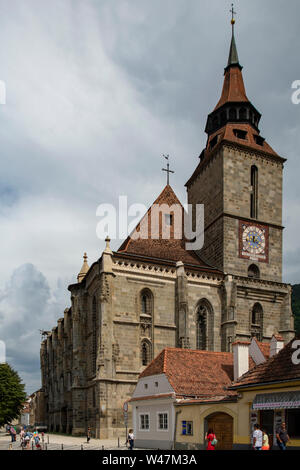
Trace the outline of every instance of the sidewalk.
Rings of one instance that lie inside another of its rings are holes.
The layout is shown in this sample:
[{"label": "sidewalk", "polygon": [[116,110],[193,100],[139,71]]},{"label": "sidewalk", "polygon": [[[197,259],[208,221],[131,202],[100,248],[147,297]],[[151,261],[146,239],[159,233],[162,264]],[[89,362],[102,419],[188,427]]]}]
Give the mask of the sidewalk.
[{"label": "sidewalk", "polygon": [[[91,438],[90,443],[88,444],[85,437],[78,437],[46,433],[44,437],[44,444],[45,450],[127,450],[125,443],[125,439],[124,435],[119,441],[120,447],[118,447],[118,438],[110,439],[95,439]],[[20,443],[20,438],[17,434],[17,442],[11,443],[11,436],[0,433],[0,450],[8,450],[11,444],[12,444],[12,450],[21,450]],[[47,442],[49,437],[49,443]]]}]

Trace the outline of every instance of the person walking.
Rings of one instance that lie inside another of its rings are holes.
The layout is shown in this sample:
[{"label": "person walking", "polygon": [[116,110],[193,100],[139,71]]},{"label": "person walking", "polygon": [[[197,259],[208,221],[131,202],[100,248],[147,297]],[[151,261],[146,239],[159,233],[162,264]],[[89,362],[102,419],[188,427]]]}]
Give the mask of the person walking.
[{"label": "person walking", "polygon": [[285,422],[283,422],[276,430],[276,434],[277,444],[280,450],[286,450],[286,447],[287,443],[289,440],[290,439],[287,431]]},{"label": "person walking", "polygon": [[252,437],[252,441],[253,439],[252,445],[254,450],[260,450],[262,449],[263,439],[263,434],[258,424],[255,424],[254,427],[254,431]]},{"label": "person walking", "polygon": [[215,447],[217,443],[216,434],[215,436],[214,432],[212,428],[209,428],[205,436],[205,440],[207,441],[207,445],[206,450],[215,450]]},{"label": "person walking", "polygon": [[91,431],[90,427],[88,427],[87,432],[87,443],[89,443],[91,436]]},{"label": "person walking", "polygon": [[127,442],[129,445],[129,450],[133,450],[134,444],[134,437],[133,430],[131,429],[129,429],[128,438],[127,437]]},{"label": "person walking", "polygon": [[269,437],[265,430],[262,430],[263,434],[262,450],[270,450],[269,439]]}]

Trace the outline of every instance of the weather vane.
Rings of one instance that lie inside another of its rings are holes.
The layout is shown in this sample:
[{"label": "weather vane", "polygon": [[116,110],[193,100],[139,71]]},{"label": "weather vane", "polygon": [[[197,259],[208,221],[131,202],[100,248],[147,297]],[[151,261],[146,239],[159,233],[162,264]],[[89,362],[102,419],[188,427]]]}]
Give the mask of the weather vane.
[{"label": "weather vane", "polygon": [[169,162],[169,154],[165,155],[166,154],[161,155],[166,159],[168,163],[167,164],[167,169],[163,168],[162,171],[166,171],[167,173],[167,185],[169,185],[169,175],[170,173],[174,173],[174,171],[170,170],[169,167],[170,167]]},{"label": "weather vane", "polygon": [[231,6],[231,10],[230,11],[232,15],[231,23],[232,27],[232,31],[234,28],[235,20],[234,15],[236,15],[236,12],[234,10],[234,5],[232,2]]}]

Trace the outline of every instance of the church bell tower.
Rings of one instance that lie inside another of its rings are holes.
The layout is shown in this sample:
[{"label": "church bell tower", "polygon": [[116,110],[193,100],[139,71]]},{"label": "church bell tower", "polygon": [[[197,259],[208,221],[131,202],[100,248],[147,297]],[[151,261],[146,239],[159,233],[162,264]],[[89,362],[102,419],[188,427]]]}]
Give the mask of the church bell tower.
[{"label": "church bell tower", "polygon": [[200,156],[200,161],[196,169],[186,184],[189,204],[204,204],[205,221],[204,245],[199,254],[203,260],[227,273],[239,276],[253,277],[278,282],[282,281],[282,173],[285,160],[277,154],[260,134],[259,125],[261,115],[248,98],[246,93],[236,45],[234,27],[234,13],[232,9],[232,35],[228,60],[224,73],[223,89],[218,104],[208,116],[205,131],[207,135],[207,144]]}]

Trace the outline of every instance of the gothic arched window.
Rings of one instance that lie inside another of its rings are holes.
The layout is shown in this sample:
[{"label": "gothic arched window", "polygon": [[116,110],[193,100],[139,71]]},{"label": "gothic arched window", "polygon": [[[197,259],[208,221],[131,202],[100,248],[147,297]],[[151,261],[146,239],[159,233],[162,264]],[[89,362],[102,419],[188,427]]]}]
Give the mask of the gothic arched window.
[{"label": "gothic arched window", "polygon": [[140,297],[141,307],[141,314],[145,315],[149,315],[152,316],[152,294],[150,290],[148,289],[144,289],[141,293]]},{"label": "gothic arched window", "polygon": [[251,187],[250,208],[250,217],[253,218],[257,219],[258,217],[258,169],[254,164],[251,168]]},{"label": "gothic arched window", "polygon": [[241,108],[239,112],[239,119],[242,120],[246,120],[247,116],[247,112],[246,108]]},{"label": "gothic arched window", "polygon": [[92,369],[93,373],[96,373],[97,350],[97,304],[96,297],[93,298],[92,307]]},{"label": "gothic arched window", "polygon": [[248,271],[248,277],[250,278],[254,278],[259,279],[260,277],[260,271],[257,265],[253,264],[249,266]]},{"label": "gothic arched window", "polygon": [[230,108],[229,111],[229,119],[232,120],[236,120],[237,118],[237,113],[235,108]]},{"label": "gothic arched window", "polygon": [[150,341],[146,340],[143,340],[141,344],[141,355],[142,365],[144,366],[148,365],[151,360],[152,354]]},{"label": "gothic arched window", "polygon": [[198,305],[196,315],[196,349],[201,350],[213,350],[213,314],[211,306],[207,300],[203,299]]},{"label": "gothic arched window", "polygon": [[255,303],[252,309],[251,314],[251,336],[255,336],[256,337],[258,341],[262,341],[263,320],[263,309],[260,303]]},{"label": "gothic arched window", "polygon": [[152,359],[152,346],[151,346],[153,338],[153,295],[150,289],[146,288],[140,292],[140,330],[141,352],[141,362],[143,366],[147,365]]}]

